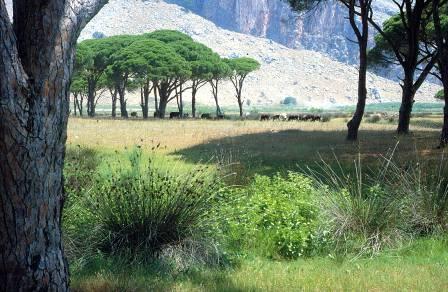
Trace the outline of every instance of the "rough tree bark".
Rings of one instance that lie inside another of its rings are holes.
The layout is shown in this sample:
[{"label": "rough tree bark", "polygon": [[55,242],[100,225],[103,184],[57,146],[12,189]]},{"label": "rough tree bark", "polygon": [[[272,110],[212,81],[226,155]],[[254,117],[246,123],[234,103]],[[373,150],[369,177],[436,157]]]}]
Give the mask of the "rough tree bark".
[{"label": "rough tree bark", "polygon": [[0,0],[0,207],[0,291],[68,291],[68,268],[64,255],[61,234],[61,213],[64,199],[62,171],[63,167],[69,106],[69,86],[72,73],[76,41],[80,31],[107,1],[99,0],[82,1],[78,0],[67,1],[55,0],[38,1],[30,0],[14,0],[14,22],[9,21],[4,0]]}]

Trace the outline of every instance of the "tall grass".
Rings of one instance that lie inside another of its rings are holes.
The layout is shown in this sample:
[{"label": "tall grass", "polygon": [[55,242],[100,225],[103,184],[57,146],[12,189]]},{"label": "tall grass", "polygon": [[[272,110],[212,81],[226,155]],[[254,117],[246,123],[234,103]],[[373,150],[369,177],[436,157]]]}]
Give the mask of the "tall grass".
[{"label": "tall grass", "polygon": [[330,236],[333,243],[333,252],[344,255],[353,254],[357,256],[370,255],[376,255],[386,248],[395,248],[413,238],[423,235],[431,235],[446,231],[448,226],[448,185],[446,177],[446,164],[442,156],[439,168],[416,161],[403,164],[398,164],[394,159],[395,149],[381,158],[380,167],[373,169],[364,169],[360,158],[354,162],[354,171],[346,172],[338,163],[336,168],[322,160],[317,168],[306,170],[316,182],[322,194],[319,200],[319,208],[325,223],[321,228]]},{"label": "tall grass", "polygon": [[123,160],[112,163],[106,163],[95,173],[95,184],[83,194],[79,194],[65,212],[65,228],[67,237],[73,248],[84,254],[99,252],[108,255],[117,255],[131,259],[145,259],[163,256],[173,259],[187,250],[191,256],[193,249],[198,259],[204,254],[203,262],[212,258],[215,248],[211,243],[208,232],[213,219],[209,215],[211,203],[220,189],[219,178],[205,168],[197,168],[184,173],[159,167],[151,158],[145,160],[140,150],[135,149]]}]

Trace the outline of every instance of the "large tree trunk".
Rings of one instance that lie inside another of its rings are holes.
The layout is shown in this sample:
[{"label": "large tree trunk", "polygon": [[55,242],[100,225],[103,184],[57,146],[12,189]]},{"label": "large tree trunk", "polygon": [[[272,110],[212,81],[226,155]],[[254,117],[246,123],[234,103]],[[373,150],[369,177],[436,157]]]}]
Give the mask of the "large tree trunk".
[{"label": "large tree trunk", "polygon": [[69,110],[69,87],[73,64],[75,43],[81,28],[97,11],[101,4],[94,1],[84,1],[85,6],[80,6],[77,1],[59,1],[55,0],[39,1],[23,0],[14,2],[14,24],[12,25],[7,14],[4,1],[0,0],[0,211],[0,291],[68,291],[68,269],[63,250],[61,231],[61,215],[64,199],[62,175]]},{"label": "large tree trunk", "polygon": [[402,87],[402,100],[399,112],[399,118],[397,130],[398,134],[408,134],[409,130],[411,115],[413,107],[415,92],[414,87],[414,83],[413,78],[414,74],[410,73],[407,73],[404,80]]}]

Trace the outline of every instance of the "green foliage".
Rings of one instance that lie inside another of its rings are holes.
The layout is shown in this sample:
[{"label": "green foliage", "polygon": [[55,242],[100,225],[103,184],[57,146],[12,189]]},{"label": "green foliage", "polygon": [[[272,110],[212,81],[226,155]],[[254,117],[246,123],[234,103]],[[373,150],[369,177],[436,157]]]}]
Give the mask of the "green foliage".
[{"label": "green foliage", "polygon": [[241,58],[227,59],[225,60],[228,65],[233,72],[232,75],[239,78],[240,77],[244,77],[248,75],[250,73],[259,69],[261,64],[257,61],[251,58],[245,57]]},{"label": "green foliage", "polygon": [[187,78],[192,74],[188,63],[169,46],[162,42],[152,39],[141,39],[134,42],[116,54],[113,68],[121,72],[129,72],[129,74],[133,74],[133,77],[159,81],[160,80],[166,80],[172,78]]},{"label": "green foliage", "polygon": [[311,255],[315,250],[317,244],[315,236],[318,226],[318,211],[314,202],[316,193],[311,180],[299,174],[289,173],[286,179],[278,175],[272,178],[264,176],[256,176],[254,182],[246,188],[232,190],[231,199],[224,197],[223,208],[218,210],[222,215],[222,230],[228,238],[229,244],[240,251],[245,249],[252,250],[257,250],[265,256],[280,258],[295,258]]},{"label": "green foliage", "polygon": [[145,164],[140,151],[134,150],[129,155],[126,161],[121,161],[106,163],[95,174],[95,184],[72,197],[64,216],[64,226],[68,240],[73,243],[73,250],[86,250],[86,253],[95,249],[107,254],[126,254],[133,257],[153,255],[170,246],[182,245],[187,241],[200,241],[206,239],[211,220],[209,216],[210,204],[213,198],[218,192],[220,186],[215,176],[205,169],[199,168],[184,174],[158,167],[152,158]]},{"label": "green foliage", "polygon": [[286,97],[281,103],[281,104],[289,106],[293,106],[297,105],[297,99],[293,97],[289,96],[290,97]]},{"label": "green foliage", "polygon": [[439,91],[435,94],[434,98],[441,100],[444,100],[444,91],[443,89]]},{"label": "green foliage", "polygon": [[179,31],[173,30],[158,30],[153,32],[145,34],[142,36],[153,39],[158,40],[167,44],[169,44],[181,41],[191,42],[193,41],[191,37]]}]

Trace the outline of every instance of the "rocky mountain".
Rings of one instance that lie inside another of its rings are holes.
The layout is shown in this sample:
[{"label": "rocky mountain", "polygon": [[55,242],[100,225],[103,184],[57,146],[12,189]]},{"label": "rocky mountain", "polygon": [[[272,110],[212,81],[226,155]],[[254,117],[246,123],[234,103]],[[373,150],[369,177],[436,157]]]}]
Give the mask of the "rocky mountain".
[{"label": "rocky mountain", "polygon": [[[326,107],[352,104],[356,101],[357,71],[355,67],[336,61],[321,53],[303,49],[291,49],[266,38],[256,37],[223,29],[192,12],[176,5],[157,0],[146,1],[136,0],[111,0],[82,32],[81,39],[91,38],[95,32],[101,32],[107,35],[124,34],[135,34],[162,29],[174,29],[179,30],[191,36],[196,40],[210,47],[220,54],[225,57],[250,56],[260,61],[262,65],[260,70],[249,76],[245,92],[245,96],[250,100],[252,105],[278,105],[285,97],[290,96],[296,97],[301,106]],[[401,91],[399,85],[392,81],[369,73],[368,84],[370,97],[369,102],[378,102],[399,101]],[[435,85],[425,84],[417,96],[419,100],[434,101],[433,96],[437,89]],[[232,85],[228,81],[222,88],[222,103],[227,104],[235,104]],[[212,100],[209,87],[199,92],[200,102],[212,104]]]},{"label": "rocky mountain", "polygon": [[[327,0],[310,11],[300,14],[294,13],[283,0],[213,0],[169,0],[168,2],[175,3],[208,19],[223,28],[239,32],[267,38],[291,48],[304,48],[324,53],[333,58],[342,62],[353,63],[357,62],[357,45],[349,40],[354,40],[355,36],[349,23],[346,19],[348,11],[335,0]],[[396,12],[396,5],[391,0],[376,0],[374,4],[375,18],[381,23]]]},{"label": "rocky mountain", "polygon": [[[137,34],[162,29],[175,29],[183,32],[191,36],[196,40],[210,47],[224,57],[250,56],[260,61],[262,65],[260,70],[248,76],[244,92],[244,96],[249,100],[252,107],[260,105],[279,105],[286,97],[291,96],[297,99],[299,106],[314,107],[329,107],[337,105],[351,105],[356,102],[357,90],[357,69],[353,66],[339,62],[322,53],[301,48],[297,49],[292,49],[266,38],[257,37],[224,29],[185,8],[159,0],[144,1],[140,0],[111,0],[88,25],[81,34],[80,40],[91,38],[97,31],[109,36],[119,34]],[[401,92],[399,84],[373,74],[368,74],[369,103],[391,102],[400,100]],[[430,84],[425,84],[417,95],[417,101],[435,102],[434,94],[440,87]],[[220,98],[223,105],[236,105],[233,88],[230,82],[225,82],[222,87]],[[204,87],[199,93],[199,103],[213,105],[210,88]],[[138,97],[130,95],[130,104],[138,105]],[[277,6],[284,9],[286,13],[275,16],[280,18],[289,13],[284,6]],[[322,18],[315,26],[325,26],[324,18]],[[267,0],[263,2],[267,5],[276,1]],[[216,0],[206,0],[203,4],[211,2]],[[269,29],[266,24],[266,35]],[[248,0],[240,3],[253,2]],[[223,4],[229,1],[221,0]],[[258,27],[254,24],[248,27]],[[283,35],[288,38],[288,32]],[[108,102],[106,96],[103,102]],[[326,28],[329,32],[332,28]]]}]

